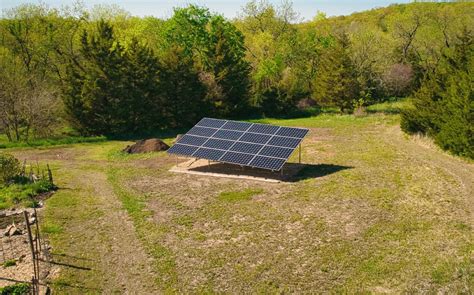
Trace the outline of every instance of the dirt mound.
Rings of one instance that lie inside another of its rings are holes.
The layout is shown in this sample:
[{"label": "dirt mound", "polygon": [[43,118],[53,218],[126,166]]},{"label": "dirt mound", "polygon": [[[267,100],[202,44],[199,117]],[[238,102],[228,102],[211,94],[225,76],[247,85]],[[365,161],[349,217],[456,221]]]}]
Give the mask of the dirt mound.
[{"label": "dirt mound", "polygon": [[123,151],[127,153],[134,154],[141,153],[145,153],[159,151],[163,151],[168,150],[169,146],[161,140],[156,138],[152,138],[154,139],[141,140],[130,146],[127,146]]}]

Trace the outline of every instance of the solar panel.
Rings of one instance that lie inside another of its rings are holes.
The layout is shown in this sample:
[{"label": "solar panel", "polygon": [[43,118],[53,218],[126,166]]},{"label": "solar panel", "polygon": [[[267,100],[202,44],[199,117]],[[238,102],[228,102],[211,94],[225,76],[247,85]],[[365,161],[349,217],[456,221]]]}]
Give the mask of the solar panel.
[{"label": "solar panel", "polygon": [[225,151],[207,148],[202,148],[201,146],[193,155],[193,157],[202,158],[216,161],[220,159],[225,152]]},{"label": "solar panel", "polygon": [[297,147],[299,144],[301,140],[302,139],[291,138],[289,137],[273,136],[267,144],[270,145],[282,147],[293,148],[293,149]]},{"label": "solar panel", "polygon": [[256,133],[247,132],[238,140],[244,142],[255,143],[264,144],[268,142],[271,137],[271,135],[258,134]]},{"label": "solar panel", "polygon": [[195,126],[189,131],[188,131],[187,135],[194,135],[208,137],[212,136],[213,134],[217,132],[218,129],[203,127]]},{"label": "solar panel", "polygon": [[252,127],[252,123],[243,122],[233,121],[227,121],[222,127],[222,129],[233,130],[244,131],[248,130],[251,125]]},{"label": "solar panel", "polygon": [[192,154],[199,148],[195,146],[184,145],[180,144],[174,144],[169,150],[168,148],[168,153],[173,153],[188,156],[192,156]]},{"label": "solar panel", "polygon": [[288,127],[283,127],[265,124],[234,121],[209,118],[203,118],[171,147],[168,151],[171,154],[175,154],[247,166],[272,170],[279,171],[308,132],[309,129]]},{"label": "solar panel", "polygon": [[243,132],[238,131],[224,130],[218,130],[214,135],[213,137],[223,139],[232,140],[236,140],[242,136]]},{"label": "solar panel", "polygon": [[271,135],[275,134],[280,127],[272,125],[262,124],[253,124],[251,128],[247,131],[251,132],[265,134]]},{"label": "solar panel", "polygon": [[197,126],[210,127],[215,128],[219,128],[224,125],[227,121],[225,120],[209,118],[204,118],[195,125]]},{"label": "solar panel", "polygon": [[242,142],[235,142],[235,143],[230,149],[231,151],[242,152],[242,153],[257,154],[264,146],[265,145],[257,144]]},{"label": "solar panel", "polygon": [[182,144],[184,144],[196,146],[200,146],[208,139],[205,137],[196,136],[190,135],[184,135],[179,139],[177,143]]},{"label": "solar panel", "polygon": [[211,148],[224,150],[228,150],[234,143],[234,141],[218,139],[210,138],[204,144],[203,146],[206,147]]},{"label": "solar panel", "polygon": [[219,161],[247,166],[254,156],[255,155],[240,153],[236,152],[232,152],[228,152],[227,151]]},{"label": "solar panel", "polygon": [[256,156],[249,164],[249,166],[266,169],[278,171],[281,169],[286,161],[285,159],[279,159],[270,157],[260,156]]},{"label": "solar panel", "polygon": [[295,128],[285,127],[281,127],[276,133],[276,135],[280,136],[293,137],[298,138],[302,138],[307,134],[308,130],[306,129]]},{"label": "solar panel", "polygon": [[287,159],[292,153],[294,150],[294,149],[278,147],[274,146],[266,146],[260,151],[259,155],[267,156],[271,157]]}]

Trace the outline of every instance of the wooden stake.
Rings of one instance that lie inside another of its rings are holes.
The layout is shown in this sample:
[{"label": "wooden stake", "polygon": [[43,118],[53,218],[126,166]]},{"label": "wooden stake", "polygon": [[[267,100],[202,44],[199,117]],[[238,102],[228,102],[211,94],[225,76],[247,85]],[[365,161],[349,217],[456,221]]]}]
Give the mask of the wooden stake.
[{"label": "wooden stake", "polygon": [[52,185],[53,183],[54,185],[52,172],[49,166],[49,164],[47,164],[48,176],[49,181]]},{"label": "wooden stake", "polygon": [[39,271],[37,268],[37,264],[35,252],[35,247],[34,247],[32,235],[30,226],[29,224],[28,215],[27,211],[23,211],[26,224],[28,233],[28,237],[31,251],[32,257],[33,267],[34,273],[33,282],[34,284],[39,276]]},{"label": "wooden stake", "polygon": [[39,249],[39,253],[43,252],[42,251],[42,248],[40,235],[39,224],[38,216],[36,208],[33,208],[35,216],[36,233],[36,236],[38,241]]}]

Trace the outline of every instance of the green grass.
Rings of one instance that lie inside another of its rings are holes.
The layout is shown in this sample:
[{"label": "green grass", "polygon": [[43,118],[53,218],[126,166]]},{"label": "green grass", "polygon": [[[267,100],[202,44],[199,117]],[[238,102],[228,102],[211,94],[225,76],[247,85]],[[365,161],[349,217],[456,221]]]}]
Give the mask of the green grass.
[{"label": "green grass", "polygon": [[5,136],[6,135],[0,135],[0,149],[13,148],[38,147],[46,147],[60,145],[67,145],[81,143],[94,143],[103,142],[107,140],[107,138],[103,136],[91,137],[79,137],[81,136],[74,137],[70,137],[52,138],[44,139],[30,140],[27,142],[23,141],[13,142],[9,142]]},{"label": "green grass", "polygon": [[15,183],[7,185],[0,186],[0,209],[7,209],[15,206],[28,207],[36,207],[37,203],[34,199],[34,197],[40,194],[53,190],[54,186],[48,181],[44,180],[40,180],[35,183]]},{"label": "green grass", "polygon": [[405,99],[402,99],[371,105],[367,107],[367,112],[370,113],[378,113],[393,114],[397,114],[401,112],[402,110],[407,108],[411,106],[411,101],[407,98],[403,98]]},{"label": "green grass", "polygon": [[264,191],[263,190],[259,188],[255,189],[251,189],[250,188],[240,191],[227,191],[220,193],[219,197],[219,200],[226,202],[236,202],[240,201],[251,200],[253,196],[260,194]]}]

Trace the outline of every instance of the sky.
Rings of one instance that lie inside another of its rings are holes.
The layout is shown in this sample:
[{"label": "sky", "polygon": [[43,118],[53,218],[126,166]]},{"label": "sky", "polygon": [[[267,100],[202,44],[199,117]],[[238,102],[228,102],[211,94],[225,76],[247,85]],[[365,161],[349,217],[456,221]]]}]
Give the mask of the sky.
[{"label": "sky", "polygon": [[[228,18],[234,18],[241,12],[242,8],[249,0],[229,0],[225,1],[209,0],[154,0],[98,0],[84,1],[86,7],[90,8],[97,4],[115,4],[136,16],[154,16],[164,18],[171,16],[173,7],[180,6],[185,6],[190,3],[197,4],[209,8],[212,12],[216,12],[222,14]],[[387,6],[393,3],[406,3],[410,0],[376,0],[370,1],[364,0],[360,1],[350,0],[293,0],[293,8],[299,14],[302,19],[310,20],[316,15],[317,11],[321,11],[325,13],[329,16],[344,15],[373,8]],[[8,9],[24,3],[28,3],[39,4],[39,0],[0,0],[0,9]],[[63,5],[70,5],[75,1],[69,0],[41,0],[41,3],[44,3],[51,7],[59,8]],[[282,2],[280,0],[267,0],[270,2],[277,5]]]}]

